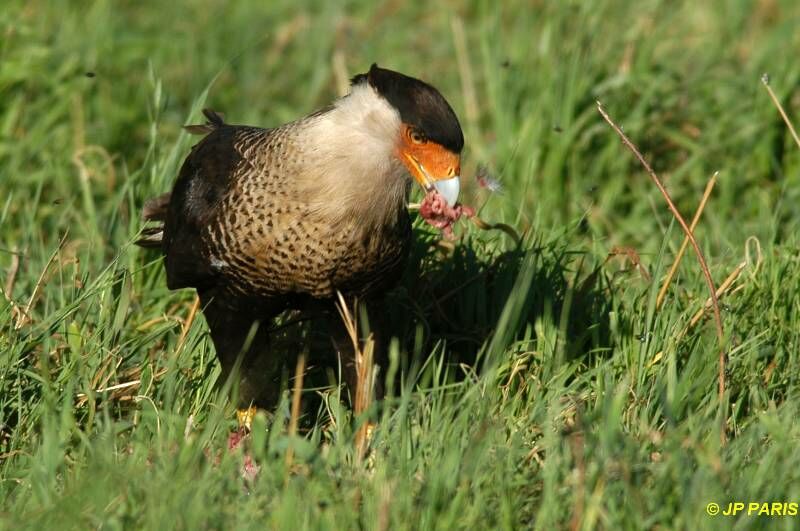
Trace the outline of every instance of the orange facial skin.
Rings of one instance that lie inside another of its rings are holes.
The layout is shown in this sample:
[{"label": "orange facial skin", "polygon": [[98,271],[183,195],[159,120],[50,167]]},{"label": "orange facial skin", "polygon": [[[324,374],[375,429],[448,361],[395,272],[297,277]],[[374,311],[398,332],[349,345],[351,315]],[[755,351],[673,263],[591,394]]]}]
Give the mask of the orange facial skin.
[{"label": "orange facial skin", "polygon": [[445,148],[441,145],[427,139],[419,132],[412,127],[404,124],[398,149],[398,158],[404,163],[415,180],[428,192],[433,186],[432,181],[447,179],[460,175],[460,156]]}]

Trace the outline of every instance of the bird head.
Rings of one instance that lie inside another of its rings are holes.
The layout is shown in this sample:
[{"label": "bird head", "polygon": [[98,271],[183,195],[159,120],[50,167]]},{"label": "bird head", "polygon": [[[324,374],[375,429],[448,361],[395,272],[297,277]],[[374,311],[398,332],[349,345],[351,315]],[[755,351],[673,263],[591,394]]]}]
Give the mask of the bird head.
[{"label": "bird head", "polygon": [[391,70],[380,68],[374,63],[368,72],[354,77],[352,81],[353,85],[368,84],[399,113],[401,124],[394,154],[414,179],[427,193],[436,189],[450,205],[455,205],[460,191],[460,155],[464,142],[463,134],[456,114],[438,90],[427,83]]}]

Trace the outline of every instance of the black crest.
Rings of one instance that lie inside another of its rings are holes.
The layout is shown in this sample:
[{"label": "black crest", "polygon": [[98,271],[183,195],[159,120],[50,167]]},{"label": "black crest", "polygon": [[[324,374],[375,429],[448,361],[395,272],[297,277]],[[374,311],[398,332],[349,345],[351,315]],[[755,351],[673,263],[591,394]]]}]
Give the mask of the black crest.
[{"label": "black crest", "polygon": [[403,122],[416,128],[428,138],[455,153],[460,153],[464,143],[463,134],[457,116],[449,104],[437,89],[424,82],[397,72],[381,68],[373,64],[368,73],[356,75],[352,80],[353,85],[367,82],[393,106],[398,110]]}]

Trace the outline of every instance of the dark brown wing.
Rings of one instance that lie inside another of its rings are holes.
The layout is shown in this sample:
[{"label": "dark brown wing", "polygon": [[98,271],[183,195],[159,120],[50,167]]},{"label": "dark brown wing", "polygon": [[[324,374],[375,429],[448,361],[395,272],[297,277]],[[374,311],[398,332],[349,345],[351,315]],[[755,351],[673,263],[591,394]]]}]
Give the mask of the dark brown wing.
[{"label": "dark brown wing", "polygon": [[214,216],[221,200],[230,189],[234,172],[244,161],[236,147],[237,127],[216,124],[212,132],[193,148],[183,165],[173,189],[166,215],[162,247],[165,257],[168,287],[172,289],[187,287],[203,288],[213,282],[217,272],[204,246],[203,233]]},{"label": "dark brown wing", "polygon": [[[246,296],[269,298],[297,295],[325,298],[335,297],[336,290],[360,295],[385,289],[401,271],[411,233],[407,213],[401,202],[390,226],[365,226],[357,214],[337,222],[319,214],[314,206],[319,198],[302,185],[315,161],[308,155],[315,150],[303,137],[305,125],[302,121],[271,129],[226,125],[215,115],[209,117],[210,133],[194,147],[182,166],[170,197],[165,219],[162,244],[169,289],[194,287],[201,291],[217,287]],[[335,204],[337,197],[325,197]]]},{"label": "dark brown wing", "polygon": [[[143,228],[135,244],[144,248],[162,248],[163,244],[164,223],[166,219],[171,199],[171,193],[166,193],[146,200],[143,206],[141,217],[144,222],[158,222],[160,224]],[[185,125],[184,129],[191,134],[204,136],[225,125],[223,115],[210,109],[203,109],[203,113],[207,120],[205,124],[193,125]]]}]

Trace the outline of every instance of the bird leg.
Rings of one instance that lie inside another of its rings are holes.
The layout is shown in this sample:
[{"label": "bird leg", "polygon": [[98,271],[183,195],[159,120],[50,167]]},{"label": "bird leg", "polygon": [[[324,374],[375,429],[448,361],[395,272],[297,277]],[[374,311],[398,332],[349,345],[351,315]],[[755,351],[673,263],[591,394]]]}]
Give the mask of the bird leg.
[{"label": "bird leg", "polygon": [[[383,399],[383,388],[382,375],[377,372],[381,368],[387,368],[387,357],[384,341],[382,313],[374,301],[356,304],[353,298],[346,301],[348,315],[353,319],[349,324],[342,315],[331,315],[328,321],[328,331],[341,366],[342,373],[349,395],[351,404],[355,405],[357,393],[359,386],[374,385],[370,393],[372,397],[378,400]],[[360,323],[363,317],[368,317],[369,329],[367,334],[362,334]],[[359,359],[372,364],[367,370],[359,370]],[[363,381],[365,375],[378,374],[372,381]],[[372,348],[371,356],[365,356],[367,348]]]},{"label": "bird leg", "polygon": [[236,414],[237,416],[237,421],[239,429],[247,432],[251,431],[252,421],[255,416],[257,412],[257,408],[254,406],[250,406],[246,408],[237,408]]},{"label": "bird leg", "polygon": [[281,378],[285,357],[269,352],[270,343],[269,332],[271,321],[280,310],[273,308],[266,308],[262,305],[230,304],[231,297],[220,294],[216,296],[208,293],[200,293],[204,313],[222,370],[223,382],[232,377],[236,378],[233,385],[237,392],[237,403],[242,412],[239,417],[242,421],[251,420],[253,414],[248,412],[254,406],[269,408],[277,404],[280,398]]}]

